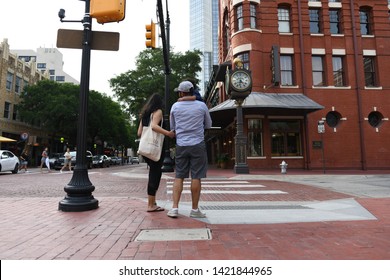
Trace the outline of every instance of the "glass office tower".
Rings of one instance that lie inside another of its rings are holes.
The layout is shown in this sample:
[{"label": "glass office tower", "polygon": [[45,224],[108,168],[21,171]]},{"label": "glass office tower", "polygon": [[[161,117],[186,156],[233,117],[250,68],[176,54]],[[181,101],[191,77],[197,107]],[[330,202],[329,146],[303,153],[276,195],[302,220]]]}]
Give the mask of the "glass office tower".
[{"label": "glass office tower", "polygon": [[204,89],[208,82],[213,65],[214,64],[218,64],[218,0],[190,0],[190,49],[194,50],[196,49],[201,51],[203,55],[201,61],[201,65],[202,71],[199,73],[197,78],[200,80],[199,85],[202,96],[204,93]]}]

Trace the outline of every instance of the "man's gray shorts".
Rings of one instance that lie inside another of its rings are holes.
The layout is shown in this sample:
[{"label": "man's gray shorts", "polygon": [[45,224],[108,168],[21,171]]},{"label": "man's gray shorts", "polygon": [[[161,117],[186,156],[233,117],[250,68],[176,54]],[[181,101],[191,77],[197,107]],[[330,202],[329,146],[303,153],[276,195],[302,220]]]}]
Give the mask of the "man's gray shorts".
[{"label": "man's gray shorts", "polygon": [[205,178],[207,171],[207,156],[206,145],[204,141],[196,145],[192,146],[176,146],[176,156],[175,160],[176,170],[176,178],[189,178],[189,173],[191,170],[191,178],[196,179]]}]

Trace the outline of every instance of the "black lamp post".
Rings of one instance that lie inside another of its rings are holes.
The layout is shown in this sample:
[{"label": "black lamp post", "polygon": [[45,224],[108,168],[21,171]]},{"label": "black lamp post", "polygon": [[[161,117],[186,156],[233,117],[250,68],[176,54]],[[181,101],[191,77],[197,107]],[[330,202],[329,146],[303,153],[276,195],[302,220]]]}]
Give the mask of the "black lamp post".
[{"label": "black lamp post", "polygon": [[[80,89],[79,112],[77,136],[77,145],[76,164],[71,181],[63,188],[67,194],[64,199],[59,202],[59,210],[70,212],[78,212],[92,210],[98,208],[98,200],[95,199],[92,194],[95,188],[90,181],[88,175],[88,169],[86,161],[86,139],[87,123],[88,101],[89,89],[90,67],[92,24],[92,20],[90,16],[90,0],[81,0],[85,2],[85,14],[82,21],[84,28],[82,46],[82,59]],[[63,22],[64,15],[64,10],[60,10],[59,16]]]},{"label": "black lamp post", "polygon": [[[167,12],[166,27],[164,24],[164,19],[162,5],[162,0],[157,0],[157,7],[158,11],[160,26],[163,49],[163,53],[165,68],[165,97],[164,127],[169,130],[169,113],[170,109],[169,105],[170,87],[170,75],[171,73],[169,61],[170,45],[170,20],[168,8],[168,0],[166,0],[166,14]],[[173,161],[170,155],[170,148],[169,150],[170,139],[167,137],[165,137],[164,144],[164,157],[162,169],[162,172],[173,172]]]}]

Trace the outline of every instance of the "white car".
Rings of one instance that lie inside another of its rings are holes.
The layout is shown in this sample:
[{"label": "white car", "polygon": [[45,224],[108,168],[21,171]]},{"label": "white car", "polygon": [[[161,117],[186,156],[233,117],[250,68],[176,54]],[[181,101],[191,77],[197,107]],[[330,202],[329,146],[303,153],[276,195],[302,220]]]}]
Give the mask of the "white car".
[{"label": "white car", "polygon": [[0,172],[9,171],[10,171],[15,174],[18,173],[20,162],[19,163],[19,158],[10,151],[6,150],[0,150]]}]

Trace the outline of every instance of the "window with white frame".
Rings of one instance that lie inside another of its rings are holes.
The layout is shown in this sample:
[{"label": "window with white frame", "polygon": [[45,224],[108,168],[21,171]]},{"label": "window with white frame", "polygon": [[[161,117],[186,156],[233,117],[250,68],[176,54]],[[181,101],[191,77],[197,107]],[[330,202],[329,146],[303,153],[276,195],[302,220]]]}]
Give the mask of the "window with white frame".
[{"label": "window with white frame", "polygon": [[376,76],[375,57],[373,56],[364,56],[363,59],[364,68],[365,84],[366,87],[373,87],[377,86]]},{"label": "window with white frame", "polygon": [[322,56],[313,55],[312,58],[312,72],[313,82],[313,86],[324,86],[326,85],[325,80],[324,61],[324,57]]},{"label": "window with white frame", "polygon": [[237,5],[235,9],[236,13],[236,30],[238,31],[243,29],[244,27],[243,9],[243,8],[242,4],[239,5]]},{"label": "window with white frame", "polygon": [[320,34],[322,33],[321,20],[321,10],[319,9],[310,8],[309,11],[310,30],[310,33],[313,34]]},{"label": "window with white frame", "polygon": [[289,33],[291,32],[290,15],[290,8],[286,6],[279,6],[278,9],[278,29],[279,33]]},{"label": "window with white frame", "polygon": [[257,4],[251,3],[250,6],[250,28],[255,29],[257,28]]},{"label": "window with white frame", "polygon": [[10,118],[11,104],[12,103],[6,102],[4,104],[4,113],[3,117],[7,119],[9,119]]},{"label": "window with white frame", "polygon": [[293,59],[292,55],[281,54],[280,57],[280,65],[281,81],[281,85],[284,86],[290,86],[294,85],[294,80],[293,75],[294,77],[293,66]]},{"label": "window with white frame", "polygon": [[334,86],[338,87],[342,87],[346,85],[345,79],[344,66],[344,60],[343,56],[334,56],[332,57],[333,73],[333,80]]},{"label": "window with white frame", "polygon": [[340,18],[341,20],[341,10],[339,9],[330,9],[329,12],[330,29],[330,33],[333,34],[342,34],[341,23]]},{"label": "window with white frame", "polygon": [[360,26],[361,34],[364,35],[370,35],[374,33],[372,33],[371,18],[371,9],[368,7],[361,7],[359,11],[360,21]]},{"label": "window with white frame", "polygon": [[14,77],[13,73],[9,72],[7,72],[6,85],[6,89],[7,91],[11,91],[13,87],[13,77]]}]

